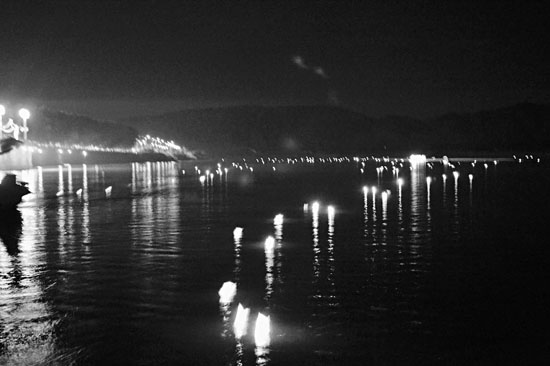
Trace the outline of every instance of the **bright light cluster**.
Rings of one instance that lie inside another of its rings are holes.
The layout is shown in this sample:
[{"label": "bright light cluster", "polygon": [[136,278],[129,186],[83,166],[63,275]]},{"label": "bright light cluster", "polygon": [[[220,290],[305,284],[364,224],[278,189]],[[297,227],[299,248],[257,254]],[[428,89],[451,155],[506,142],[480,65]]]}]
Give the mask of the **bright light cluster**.
[{"label": "bright light cluster", "polygon": [[182,146],[177,145],[172,141],[166,141],[157,137],[152,137],[149,135],[138,137],[135,142],[133,148],[115,147],[107,147],[102,145],[84,144],[69,144],[58,142],[43,142],[33,141],[28,147],[32,152],[43,153],[43,149],[55,149],[60,154],[67,153],[71,154],[71,150],[80,150],[84,156],[87,156],[87,151],[105,152],[114,153],[130,153],[135,154],[149,152],[161,153],[174,156],[183,155],[196,160],[196,156],[189,150]]},{"label": "bright light cluster", "polygon": [[421,154],[412,154],[411,156],[410,154],[409,161],[411,165],[414,165],[425,164],[426,162],[426,156]]},{"label": "bright light cluster", "polygon": [[134,145],[134,149],[138,152],[153,152],[166,154],[175,155],[183,154],[192,158],[196,158],[193,153],[182,146],[175,144],[173,140],[168,141],[158,137],[153,137],[149,135],[144,136],[139,136],[136,140]]}]

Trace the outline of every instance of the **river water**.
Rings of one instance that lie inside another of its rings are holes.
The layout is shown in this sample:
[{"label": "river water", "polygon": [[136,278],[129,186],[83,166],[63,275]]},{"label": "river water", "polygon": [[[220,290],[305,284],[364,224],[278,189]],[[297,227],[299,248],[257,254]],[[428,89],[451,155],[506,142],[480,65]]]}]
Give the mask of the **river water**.
[{"label": "river water", "polygon": [[[26,197],[16,213],[1,216],[0,277],[0,365],[324,365],[497,364],[501,363],[538,364],[548,360],[549,334],[545,325],[550,305],[548,231],[550,167],[543,162],[463,162],[450,165],[381,161],[362,161],[254,164],[222,162],[218,173],[216,163],[181,166],[173,162],[118,165],[69,165],[18,172],[18,178],[27,182],[33,194]],[[271,327],[263,346],[255,346],[254,326],[259,312],[270,317]],[[250,311],[246,334],[238,337],[233,326],[239,302]],[[220,302],[218,291],[226,280],[237,284],[235,298]],[[273,247],[266,247],[266,237],[273,236]],[[214,174],[201,182],[207,168]],[[242,235],[233,235],[236,227],[243,228]]]}]

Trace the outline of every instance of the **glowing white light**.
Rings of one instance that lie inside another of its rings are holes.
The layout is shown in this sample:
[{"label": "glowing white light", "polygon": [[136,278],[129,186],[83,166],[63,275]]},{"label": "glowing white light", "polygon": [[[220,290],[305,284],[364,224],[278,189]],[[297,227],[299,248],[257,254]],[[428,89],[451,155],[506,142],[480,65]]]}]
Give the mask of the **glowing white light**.
[{"label": "glowing white light", "polygon": [[432,178],[431,177],[427,177],[426,180],[427,184],[430,185],[432,181]]},{"label": "glowing white light", "polygon": [[214,175],[213,173],[210,173],[209,177],[210,175],[210,179],[213,179]]},{"label": "glowing white light", "polygon": [[446,181],[447,177],[446,174],[442,174],[443,181]]},{"label": "glowing white light", "polygon": [[250,309],[248,308],[244,308],[239,302],[236,315],[233,326],[236,339],[239,339],[247,333],[249,315]]},{"label": "glowing white light", "polygon": [[469,177],[468,175],[470,182],[473,180],[473,174],[469,174]]},{"label": "glowing white light", "polygon": [[383,191],[381,194],[381,197],[383,201],[387,201],[388,197],[388,195],[387,191]]},{"label": "glowing white light", "polygon": [[4,106],[2,105],[0,105],[0,116],[6,115],[5,114],[6,111]]},{"label": "glowing white light", "polygon": [[81,196],[83,191],[81,187],[80,189],[79,189],[75,192],[77,196]]},{"label": "glowing white light", "polygon": [[220,299],[219,298],[220,303],[231,303],[236,294],[237,290],[237,285],[233,282],[229,281],[225,281],[219,290],[218,292]]},{"label": "glowing white light", "polygon": [[264,244],[265,252],[271,252],[274,250],[275,246],[275,240],[272,236],[268,236],[266,239]]},{"label": "glowing white light", "polygon": [[371,188],[371,189],[373,196],[376,194],[377,190],[378,189],[374,186],[372,187]]},{"label": "glowing white light", "polygon": [[319,211],[319,203],[317,202],[313,202],[312,207],[312,211],[314,215],[317,215]]},{"label": "glowing white light", "polygon": [[274,218],[274,225],[281,225],[283,224],[283,220],[284,218],[283,214],[277,214]]},{"label": "glowing white light", "polygon": [[335,210],[334,206],[330,205],[327,208],[327,212],[328,216],[333,218],[335,215]]},{"label": "glowing white light", "polygon": [[63,150],[62,149],[58,149],[58,153],[61,154],[63,154]]},{"label": "glowing white light", "polygon": [[111,197],[112,191],[112,186],[107,186],[109,187],[105,188],[105,191],[106,197]]},{"label": "glowing white light", "polygon": [[306,212],[309,210],[309,205],[306,203],[304,203],[303,206],[303,211]]},{"label": "glowing white light", "polygon": [[413,154],[409,156],[409,161],[411,165],[415,165],[424,164],[426,161],[426,157],[425,155],[417,154]]},{"label": "glowing white light", "polygon": [[235,229],[233,231],[233,235],[235,240],[241,239],[243,234],[243,228],[241,227],[235,227]]},{"label": "glowing white light", "polygon": [[405,183],[404,182],[402,178],[398,178],[397,181],[398,185],[401,186]]},{"label": "glowing white light", "polygon": [[58,191],[56,194],[57,197],[63,196],[64,192],[63,194],[63,191]]},{"label": "glowing white light", "polygon": [[228,173],[228,168],[224,168],[225,175],[226,174]]},{"label": "glowing white light", "polygon": [[266,316],[259,312],[256,322],[254,335],[255,343],[256,347],[268,347],[270,344],[270,316]]},{"label": "glowing white light", "polygon": [[272,170],[275,171],[276,171],[276,167],[272,167]]},{"label": "glowing white light", "polygon": [[453,171],[453,175],[455,179],[458,179],[459,175],[459,172],[457,171]]},{"label": "glowing white light", "polygon": [[365,187],[364,185],[363,190],[364,195],[367,195],[369,191],[368,187],[366,185]]},{"label": "glowing white light", "polygon": [[199,178],[200,183],[204,183],[206,181],[206,177],[203,175],[202,174]]},{"label": "glowing white light", "polygon": [[30,117],[30,113],[27,109],[23,108],[22,107],[19,111],[19,116],[24,120],[28,120]]}]

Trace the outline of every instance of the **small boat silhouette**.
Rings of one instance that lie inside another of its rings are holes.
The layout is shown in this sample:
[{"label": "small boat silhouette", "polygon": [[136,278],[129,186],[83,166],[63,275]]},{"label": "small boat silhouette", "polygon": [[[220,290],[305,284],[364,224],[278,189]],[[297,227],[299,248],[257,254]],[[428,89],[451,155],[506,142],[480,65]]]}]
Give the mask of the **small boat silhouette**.
[{"label": "small boat silhouette", "polygon": [[29,189],[27,187],[27,183],[23,182],[17,182],[15,174],[6,174],[0,183],[0,210],[10,210],[16,208],[18,204],[22,202],[22,197],[30,193]]}]

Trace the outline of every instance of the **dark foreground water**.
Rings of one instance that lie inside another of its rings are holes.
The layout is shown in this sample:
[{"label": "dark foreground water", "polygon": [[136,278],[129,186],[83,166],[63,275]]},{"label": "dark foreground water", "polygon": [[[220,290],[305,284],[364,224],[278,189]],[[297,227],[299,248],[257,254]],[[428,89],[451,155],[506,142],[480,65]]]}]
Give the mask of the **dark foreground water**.
[{"label": "dark foreground water", "polygon": [[[27,180],[34,194],[25,198],[18,211],[0,218],[0,364],[15,365],[396,365],[544,364],[549,360],[550,339],[546,324],[549,319],[549,167],[543,163],[462,163],[454,169],[437,164],[412,168],[405,162],[397,174],[390,163],[368,161],[363,168],[360,163],[297,165],[254,165],[254,172],[225,164],[231,170],[201,183],[193,167],[180,167],[172,162],[115,166],[74,166],[20,172],[20,179]],[[270,345],[259,348],[254,345],[254,327],[258,311],[271,317]],[[236,339],[233,326],[238,303],[250,309],[248,334]],[[229,304],[220,304],[218,290],[226,280],[237,283],[237,295]],[[264,243],[270,234],[276,240],[273,249],[265,248]],[[243,227],[243,237],[233,236],[234,227]],[[284,214],[282,222],[273,223],[276,214]],[[389,168],[377,175],[377,166]],[[455,180],[453,169],[461,174]]]}]

